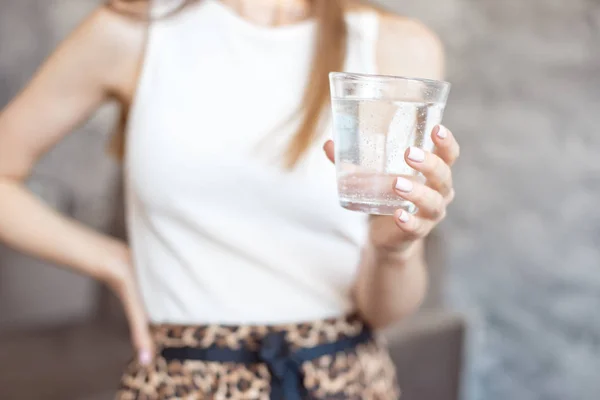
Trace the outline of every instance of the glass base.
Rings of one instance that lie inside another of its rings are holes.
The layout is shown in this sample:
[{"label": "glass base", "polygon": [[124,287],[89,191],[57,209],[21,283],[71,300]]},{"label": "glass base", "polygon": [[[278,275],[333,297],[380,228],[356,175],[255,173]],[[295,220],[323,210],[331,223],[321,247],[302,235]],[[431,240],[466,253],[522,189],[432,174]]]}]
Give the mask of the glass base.
[{"label": "glass base", "polygon": [[398,209],[402,209],[411,214],[415,214],[418,210],[416,206],[411,202],[407,201],[403,201],[391,203],[370,202],[350,201],[340,200],[340,205],[344,208],[353,211],[374,215],[393,215]]}]

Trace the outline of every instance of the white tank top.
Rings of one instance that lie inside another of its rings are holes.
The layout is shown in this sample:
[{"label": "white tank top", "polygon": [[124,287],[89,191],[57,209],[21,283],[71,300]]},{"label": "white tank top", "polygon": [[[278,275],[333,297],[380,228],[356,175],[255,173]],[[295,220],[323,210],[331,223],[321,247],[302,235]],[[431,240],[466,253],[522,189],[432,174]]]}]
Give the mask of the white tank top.
[{"label": "white tank top", "polygon": [[[272,324],[313,320],[341,315],[352,311],[351,293],[367,228],[367,216],[342,209],[338,203],[334,168],[322,152],[322,145],[330,133],[329,124],[294,172],[286,172],[272,155],[281,153],[297,128],[297,121],[282,125],[299,108],[309,74],[316,24],[312,20],[284,27],[261,27],[244,20],[217,0],[202,0],[173,17],[152,23],[142,74],[130,113],[126,163],[127,207],[128,227],[140,288],[152,323],[205,324]],[[355,13],[347,15],[349,38],[345,71],[375,73],[375,56],[379,17],[373,13]]]}]

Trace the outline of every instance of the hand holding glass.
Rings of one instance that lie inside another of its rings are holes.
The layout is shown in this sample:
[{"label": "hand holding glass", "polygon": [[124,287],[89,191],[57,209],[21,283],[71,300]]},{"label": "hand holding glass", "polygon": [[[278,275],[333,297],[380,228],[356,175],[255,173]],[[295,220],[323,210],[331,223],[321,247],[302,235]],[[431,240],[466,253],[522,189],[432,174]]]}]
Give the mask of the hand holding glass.
[{"label": "hand holding glass", "polygon": [[433,151],[434,146],[430,136],[433,128],[441,122],[450,88],[450,83],[431,80],[346,73],[330,73],[336,165],[339,196],[341,207],[370,214],[391,215],[400,208],[412,213],[417,211],[414,204],[398,196],[393,189],[396,178],[400,176],[413,180],[423,181],[423,176],[408,165],[403,157],[407,148],[414,146],[427,151]]}]

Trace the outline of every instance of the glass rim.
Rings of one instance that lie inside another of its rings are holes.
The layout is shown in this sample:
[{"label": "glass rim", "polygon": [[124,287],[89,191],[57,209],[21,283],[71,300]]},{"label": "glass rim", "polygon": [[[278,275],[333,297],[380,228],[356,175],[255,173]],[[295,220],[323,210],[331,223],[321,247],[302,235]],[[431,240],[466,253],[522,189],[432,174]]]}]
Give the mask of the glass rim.
[{"label": "glass rim", "polygon": [[410,81],[428,84],[432,84],[449,87],[451,86],[451,83],[441,80],[430,79],[401,76],[387,75],[381,74],[365,74],[361,73],[341,72],[330,72],[329,75],[330,79],[343,78],[350,78],[354,77],[362,80],[378,82]]}]

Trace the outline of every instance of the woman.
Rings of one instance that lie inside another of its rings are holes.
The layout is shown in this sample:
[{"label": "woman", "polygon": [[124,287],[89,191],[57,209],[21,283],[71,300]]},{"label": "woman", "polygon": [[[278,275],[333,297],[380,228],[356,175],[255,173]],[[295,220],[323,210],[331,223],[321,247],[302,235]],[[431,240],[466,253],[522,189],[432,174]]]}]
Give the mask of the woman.
[{"label": "woman", "polygon": [[[438,39],[419,23],[340,0],[199,0],[178,4],[165,0],[153,2],[114,2],[97,10],[58,48],[23,91],[0,113],[0,239],[17,249],[63,265],[93,277],[113,288],[125,306],[137,355],[123,378],[119,398],[188,398],[280,399],[321,398],[390,399],[398,397],[393,369],[385,348],[372,337],[371,330],[384,327],[415,310],[426,292],[426,266],[423,259],[423,239],[442,218],[453,193],[450,167],[458,155],[458,146],[449,130],[437,126],[431,134],[437,151],[429,154],[412,148],[405,153],[408,164],[426,176],[427,184],[397,182],[395,194],[416,203],[420,211],[414,216],[400,210],[393,216],[370,217],[339,208],[336,198],[332,141],[321,150],[327,126],[328,72],[333,70],[441,78],[444,58]],[[122,107],[124,125],[114,147],[123,153],[126,172],[128,224],[132,248],[56,214],[33,197],[22,184],[38,158],[107,100],[116,99]],[[140,18],[145,12],[160,18]]]}]

